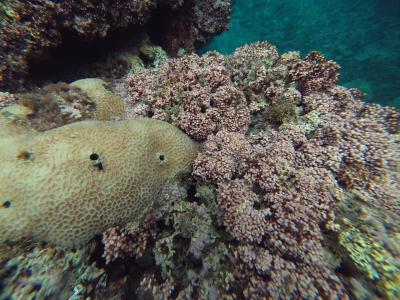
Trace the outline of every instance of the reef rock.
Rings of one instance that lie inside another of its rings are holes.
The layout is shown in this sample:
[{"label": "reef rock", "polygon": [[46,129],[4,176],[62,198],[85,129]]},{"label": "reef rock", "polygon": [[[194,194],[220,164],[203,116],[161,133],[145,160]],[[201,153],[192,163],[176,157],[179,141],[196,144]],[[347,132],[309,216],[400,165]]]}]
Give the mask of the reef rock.
[{"label": "reef rock", "polygon": [[36,134],[20,135],[0,140],[0,240],[18,240],[31,238],[37,241],[46,241],[65,247],[76,247],[84,244],[96,234],[111,226],[122,225],[129,221],[140,219],[152,205],[164,184],[189,171],[192,162],[197,154],[195,145],[186,135],[168,123],[155,120],[141,118],[119,122],[93,121],[79,122]]},{"label": "reef rock", "polygon": [[2,63],[0,67],[0,87],[16,91],[30,80],[32,64],[39,63],[47,60],[53,55],[52,50],[62,46],[76,48],[78,43],[95,43],[103,40],[118,32],[125,31],[126,41],[134,41],[133,37],[143,30],[151,35],[157,40],[161,40],[162,45],[170,50],[171,54],[181,48],[187,51],[192,51],[201,47],[214,35],[228,28],[231,0],[196,1],[180,0],[162,0],[96,1],[92,0],[76,1],[19,1],[1,1],[0,6],[0,59]]}]

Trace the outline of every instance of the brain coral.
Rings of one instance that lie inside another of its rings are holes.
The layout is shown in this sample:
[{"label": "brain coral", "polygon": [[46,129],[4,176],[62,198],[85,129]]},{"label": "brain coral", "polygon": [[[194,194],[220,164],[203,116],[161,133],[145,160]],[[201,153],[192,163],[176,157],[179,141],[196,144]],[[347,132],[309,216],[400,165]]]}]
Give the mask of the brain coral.
[{"label": "brain coral", "polygon": [[89,121],[79,122],[52,130],[27,136],[23,139],[16,137],[6,143],[0,140],[0,240],[17,240],[29,238],[48,241],[57,245],[68,247],[80,246],[109,226],[122,225],[128,221],[141,218],[156,198],[165,183],[188,171],[197,153],[195,145],[187,136],[171,125],[161,121],[141,118],[133,120],[115,122]]},{"label": "brain coral", "polygon": [[125,116],[125,105],[123,101],[120,97],[113,93],[105,87],[107,83],[102,80],[97,78],[88,78],[75,81],[71,83],[71,87],[76,87],[80,89],[95,103],[96,109],[94,116],[94,120],[105,120],[120,119]]}]

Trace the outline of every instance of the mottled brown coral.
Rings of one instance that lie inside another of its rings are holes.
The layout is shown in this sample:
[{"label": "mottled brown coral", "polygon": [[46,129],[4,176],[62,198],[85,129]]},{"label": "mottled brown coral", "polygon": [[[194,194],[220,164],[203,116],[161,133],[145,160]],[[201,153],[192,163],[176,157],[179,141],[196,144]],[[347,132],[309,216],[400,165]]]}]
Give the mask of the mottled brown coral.
[{"label": "mottled brown coral", "polygon": [[[265,249],[257,246],[239,246],[234,255],[238,258],[240,273],[237,273],[238,280],[244,283],[243,296],[247,299],[328,299],[350,299],[346,291],[338,277],[335,276],[323,262],[304,263],[294,260],[289,257],[285,258],[279,255],[276,255]],[[269,278],[268,282],[263,278]]]},{"label": "mottled brown coral", "polygon": [[27,121],[31,127],[39,131],[42,131],[72,123],[78,121],[91,118],[95,115],[96,107],[95,102],[78,89],[71,86],[65,83],[48,84],[42,88],[26,93],[16,94],[17,103],[30,109],[31,113],[27,115]]}]

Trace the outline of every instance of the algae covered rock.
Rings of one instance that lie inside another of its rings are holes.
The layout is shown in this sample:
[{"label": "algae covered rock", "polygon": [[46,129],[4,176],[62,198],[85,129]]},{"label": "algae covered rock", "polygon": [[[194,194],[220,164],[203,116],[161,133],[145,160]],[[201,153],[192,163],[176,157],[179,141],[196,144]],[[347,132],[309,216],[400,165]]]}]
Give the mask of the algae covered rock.
[{"label": "algae covered rock", "polygon": [[168,123],[144,118],[117,122],[91,121],[79,122],[55,129],[18,138],[0,139],[0,240],[18,240],[30,238],[41,241],[46,241],[65,247],[80,246],[110,226],[121,225],[131,220],[140,219],[151,206],[165,183],[188,171],[197,153],[194,143],[183,133]]}]

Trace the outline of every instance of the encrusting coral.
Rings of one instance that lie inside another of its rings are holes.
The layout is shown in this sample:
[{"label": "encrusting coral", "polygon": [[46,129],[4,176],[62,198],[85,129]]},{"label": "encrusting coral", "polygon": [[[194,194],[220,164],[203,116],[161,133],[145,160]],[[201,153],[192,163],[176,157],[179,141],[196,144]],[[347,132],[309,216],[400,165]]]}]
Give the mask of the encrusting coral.
[{"label": "encrusting coral", "polygon": [[111,226],[123,225],[129,221],[140,219],[152,205],[161,189],[165,183],[190,170],[191,164],[197,154],[196,146],[185,134],[167,123],[155,120],[138,118],[139,119],[116,122],[86,121],[76,123],[41,133],[26,135],[21,138],[16,137],[4,144],[2,139],[0,143],[0,192],[1,205],[0,212],[0,240],[18,240],[30,238],[41,241],[46,241],[66,247],[80,246],[102,231]]},{"label": "encrusting coral", "polygon": [[32,111],[26,116],[26,120],[29,126],[39,131],[43,131],[85,119],[90,119],[94,117],[95,113],[98,114],[99,108],[94,101],[78,88],[61,82],[56,84],[49,84],[41,88],[27,93],[15,94],[17,104],[27,108]]}]

